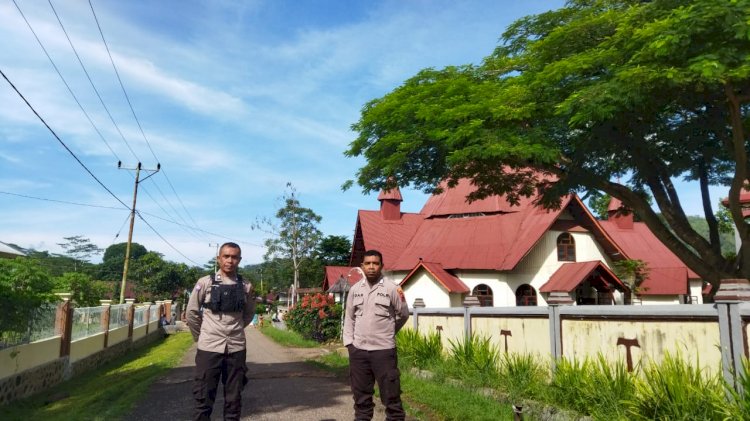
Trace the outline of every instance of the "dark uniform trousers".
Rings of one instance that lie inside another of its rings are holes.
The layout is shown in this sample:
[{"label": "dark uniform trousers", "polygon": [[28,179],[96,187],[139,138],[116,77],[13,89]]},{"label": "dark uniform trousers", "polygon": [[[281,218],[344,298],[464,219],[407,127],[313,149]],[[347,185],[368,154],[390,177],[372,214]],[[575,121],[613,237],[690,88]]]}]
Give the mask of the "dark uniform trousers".
[{"label": "dark uniform trousers", "polygon": [[356,348],[353,344],[348,346],[350,365],[350,379],[354,400],[355,420],[372,420],[375,405],[373,401],[374,385],[376,380],[380,391],[381,401],[385,407],[386,420],[405,420],[405,415],[400,396],[400,373],[397,367],[397,357],[396,348],[392,349],[369,351]]},{"label": "dark uniform trousers", "polygon": [[196,407],[193,419],[197,421],[209,421],[217,393],[219,379],[221,380],[224,390],[224,420],[239,420],[241,411],[241,393],[246,382],[246,350],[230,353],[217,353],[205,351],[198,349],[195,360],[196,366],[193,393],[196,403]]}]

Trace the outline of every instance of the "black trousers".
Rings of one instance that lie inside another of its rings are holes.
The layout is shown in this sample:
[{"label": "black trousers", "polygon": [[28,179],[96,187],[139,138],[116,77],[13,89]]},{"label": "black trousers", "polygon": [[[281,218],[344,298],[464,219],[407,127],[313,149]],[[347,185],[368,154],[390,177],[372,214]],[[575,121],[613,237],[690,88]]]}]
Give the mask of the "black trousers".
[{"label": "black trousers", "polygon": [[239,420],[240,418],[242,400],[241,393],[246,382],[246,350],[232,353],[219,353],[197,350],[195,361],[196,365],[193,392],[196,405],[193,419],[197,421],[209,421],[212,412],[217,392],[219,380],[221,380],[224,389],[224,420]]},{"label": "black trousers", "polygon": [[349,346],[350,378],[354,401],[355,420],[372,420],[375,405],[373,401],[374,383],[377,382],[382,402],[385,407],[387,420],[405,420],[405,415],[400,396],[401,392],[400,385],[400,373],[398,369],[396,348],[372,351],[362,350],[351,345]]}]

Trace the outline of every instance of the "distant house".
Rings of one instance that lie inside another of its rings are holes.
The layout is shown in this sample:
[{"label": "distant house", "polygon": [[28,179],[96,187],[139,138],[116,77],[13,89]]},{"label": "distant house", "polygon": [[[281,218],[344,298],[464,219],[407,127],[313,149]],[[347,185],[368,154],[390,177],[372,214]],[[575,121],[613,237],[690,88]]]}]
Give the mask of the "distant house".
[{"label": "distant house", "polygon": [[0,242],[0,258],[13,258],[21,256],[25,256],[25,253],[10,245],[4,242]]},{"label": "distant house", "polygon": [[[533,204],[534,197],[521,199],[517,205],[511,205],[504,196],[494,196],[468,203],[465,198],[475,187],[467,180],[461,180],[457,186],[430,197],[419,213],[404,213],[399,209],[403,200],[398,188],[379,194],[380,211],[359,210],[350,265],[355,266],[361,264],[365,250],[378,249],[383,255],[385,277],[401,285],[410,305],[419,297],[428,307],[459,307],[467,295],[477,296],[482,306],[511,306],[544,305],[551,292],[566,293],[577,305],[598,304],[624,304],[632,296],[635,303],[702,303],[701,280],[658,240],[643,223],[635,222],[618,201],[612,200],[608,221],[598,221],[575,194],[564,197],[560,209],[548,211]],[[612,270],[614,262],[624,259],[641,259],[647,264],[648,276],[634,292]]]}]

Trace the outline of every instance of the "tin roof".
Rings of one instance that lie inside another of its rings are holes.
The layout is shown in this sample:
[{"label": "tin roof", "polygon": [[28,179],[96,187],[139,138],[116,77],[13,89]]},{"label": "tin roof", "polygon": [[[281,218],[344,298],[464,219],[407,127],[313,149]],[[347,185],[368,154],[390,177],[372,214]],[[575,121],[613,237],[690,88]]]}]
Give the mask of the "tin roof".
[{"label": "tin roof", "polygon": [[325,272],[322,287],[322,291],[327,291],[342,277],[347,278],[347,275],[351,267],[345,266],[324,266]]},{"label": "tin roof", "polygon": [[641,286],[641,295],[663,295],[686,294],[688,286],[688,279],[696,279],[700,278],[696,273],[686,267],[684,263],[660,241],[656,237],[643,222],[634,222],[631,229],[621,229],[613,221],[598,221],[604,229],[623,250],[626,258],[641,260],[646,263],[649,271],[646,279]]},{"label": "tin roof", "polygon": [[556,272],[550,277],[549,281],[542,286],[539,291],[545,293],[554,291],[569,292],[576,288],[579,284],[587,279],[590,275],[595,274],[602,278],[610,284],[615,284],[624,289],[628,289],[617,276],[605,265],[600,261],[590,261],[584,262],[566,263],[560,266]]},{"label": "tin roof", "polygon": [[425,270],[445,289],[450,293],[466,293],[470,292],[468,286],[458,278],[445,270],[441,264],[429,262],[420,261],[404,279],[402,280],[400,285],[403,286],[407,283],[421,270]]}]

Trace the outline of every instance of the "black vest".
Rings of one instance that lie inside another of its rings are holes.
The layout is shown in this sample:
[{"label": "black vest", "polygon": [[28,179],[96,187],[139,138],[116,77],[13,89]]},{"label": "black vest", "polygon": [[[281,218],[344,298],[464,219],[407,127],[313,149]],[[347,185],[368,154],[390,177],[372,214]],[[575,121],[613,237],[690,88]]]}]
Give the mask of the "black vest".
[{"label": "black vest", "polygon": [[209,302],[203,304],[207,308],[214,312],[242,312],[244,308],[246,297],[244,283],[241,276],[238,274],[236,284],[221,284],[220,279],[216,279],[215,274],[210,274],[211,281],[210,298]]}]

